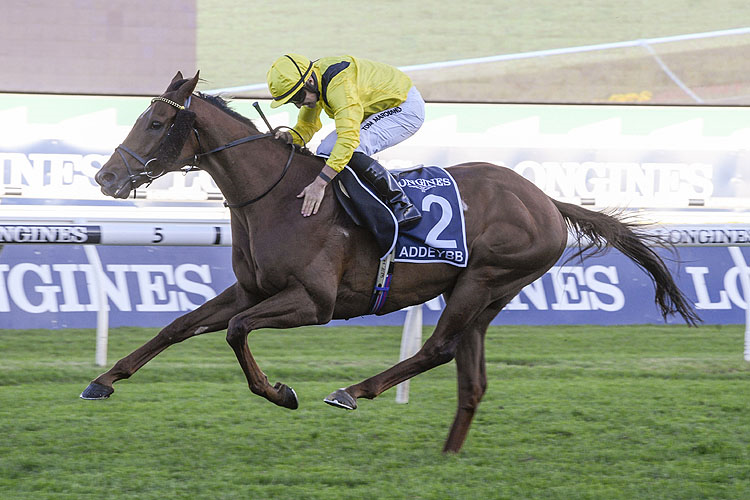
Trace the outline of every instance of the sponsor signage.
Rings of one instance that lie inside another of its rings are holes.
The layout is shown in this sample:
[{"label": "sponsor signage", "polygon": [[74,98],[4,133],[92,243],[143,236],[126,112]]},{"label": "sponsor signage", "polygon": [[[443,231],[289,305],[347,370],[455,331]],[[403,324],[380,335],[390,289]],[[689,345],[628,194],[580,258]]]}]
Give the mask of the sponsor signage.
[{"label": "sponsor signage", "polygon": [[[100,200],[109,199],[101,193],[94,176],[126,136],[139,115],[150,105],[150,99],[138,97],[99,97],[2,94],[0,98],[0,194],[47,200],[70,199]],[[210,177],[204,172],[192,172],[185,175],[172,175],[156,180],[146,193],[149,198],[165,199],[203,200],[216,197],[218,190]]]},{"label": "sponsor signage", "polygon": [[668,226],[660,228],[653,232],[665,238],[667,241],[676,246],[746,246],[750,245],[750,226],[746,225],[734,225],[725,224],[721,225],[681,226]]},{"label": "sponsor signage", "polygon": [[[750,206],[750,122],[750,109],[739,107],[584,106],[445,104],[427,103],[425,124],[413,137],[377,155],[389,168],[407,168],[417,164],[446,166],[469,161],[489,161],[515,170],[555,198],[608,206],[713,206],[717,205]],[[93,177],[150,102],[148,98],[13,95],[0,95],[0,190],[26,197],[104,199]],[[146,198],[210,199],[218,194],[214,182],[202,171],[185,175],[170,175],[156,180],[145,192]],[[273,110],[262,104],[272,126],[293,124],[296,114],[282,108]],[[249,118],[257,115],[249,101],[234,100],[232,107]],[[321,137],[334,128],[330,119],[323,117],[324,128],[309,146],[314,150]]]},{"label": "sponsor signage", "polygon": [[23,244],[37,244],[44,243],[67,244],[97,244],[101,242],[101,228],[97,226],[59,225],[0,225],[0,244],[10,243]]},{"label": "sponsor signage", "polygon": [[[446,166],[471,161],[488,161],[514,170],[555,198],[582,204],[615,207],[675,207],[686,210],[685,221],[691,221],[696,207],[725,208],[732,222],[742,222],[750,201],[750,109],[739,107],[588,106],[427,104],[425,126],[410,139],[377,155],[389,168],[408,168],[418,164]],[[112,326],[163,326],[233,284],[227,220],[213,220],[200,229],[190,227],[195,211],[186,210],[163,224],[148,218],[148,230],[124,220],[110,232],[109,219],[73,224],[66,221],[39,223],[25,217],[0,223],[0,328],[37,328],[94,327],[97,305],[91,266],[81,244],[97,244],[106,276],[105,285]],[[150,98],[0,94],[0,194],[4,206],[24,215],[27,203],[52,207],[63,198],[82,206],[90,202],[93,216],[106,201],[93,178],[150,102]],[[616,252],[583,262],[561,263],[520,293],[495,320],[496,324],[660,323],[649,280],[636,266]],[[678,250],[684,265],[677,280],[708,323],[743,323],[745,301],[739,283],[739,272],[724,245],[749,245],[748,224],[688,225],[661,229],[674,244],[693,246]],[[217,197],[216,185],[203,171],[164,176],[139,193],[155,205],[161,200],[211,200]],[[297,110],[275,109],[262,105],[272,126],[293,124]],[[404,312],[349,320],[346,324],[403,324]],[[434,324],[442,309],[442,298],[430,301],[424,311],[425,324]],[[236,100],[231,106],[246,117],[256,116],[250,101]],[[324,127],[316,141],[333,129],[333,123],[323,116]],[[144,207],[144,199],[126,201],[136,211]],[[207,247],[192,247],[195,237]],[[113,244],[150,245],[118,247]]]},{"label": "sponsor signage", "polygon": [[[178,316],[196,308],[233,283],[234,279],[230,266],[231,250],[227,247],[140,247],[98,246],[105,277],[104,286],[109,308],[111,326],[163,326]],[[3,247],[0,256],[0,328],[59,328],[95,326],[95,314],[99,307],[96,290],[95,268],[88,260],[82,246],[55,245],[33,246],[9,245]]]},{"label": "sponsor signage", "polygon": [[97,225],[52,225],[30,224],[0,224],[0,244],[82,244],[129,245],[201,246],[219,245],[231,246],[231,230],[229,224],[213,225],[209,223],[144,223],[108,222]]},{"label": "sponsor signage", "polygon": [[[227,247],[136,247],[98,246],[105,275],[104,286],[108,302],[110,326],[163,327],[179,316],[196,308],[235,282],[231,267],[231,249]],[[614,251],[606,255],[583,261],[561,262],[538,280],[525,288],[495,319],[494,324],[620,324],[663,323],[653,300],[653,287],[648,277],[628,259]],[[6,245],[0,254],[0,329],[51,328],[95,328],[98,305],[93,268],[80,245]],[[699,313],[708,324],[735,324],[743,322],[745,301],[739,279],[739,272],[725,247],[680,248],[680,257],[684,263],[679,272],[673,267],[680,287],[697,306]],[[403,325],[405,312],[399,312],[381,316],[369,316],[332,323],[356,325]],[[424,312],[424,324],[436,324],[444,304],[441,297],[427,303]],[[670,318],[668,323],[681,323],[680,318]],[[745,259],[750,258],[750,251],[745,250]]]}]

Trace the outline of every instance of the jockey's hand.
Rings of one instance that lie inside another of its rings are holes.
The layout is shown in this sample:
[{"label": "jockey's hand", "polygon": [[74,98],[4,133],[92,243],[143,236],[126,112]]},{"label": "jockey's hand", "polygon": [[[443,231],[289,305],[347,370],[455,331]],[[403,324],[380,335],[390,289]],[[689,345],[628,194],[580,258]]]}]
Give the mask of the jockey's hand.
[{"label": "jockey's hand", "polygon": [[322,202],[327,184],[336,176],[338,172],[326,164],[314,181],[307,186],[296,198],[304,198],[302,206],[301,214],[306,217],[317,213]]},{"label": "jockey's hand", "polygon": [[293,139],[292,135],[289,131],[283,130],[279,130],[275,132],[274,138],[283,140],[286,144],[291,144],[293,143]]},{"label": "jockey's hand", "polygon": [[304,218],[317,213],[324,196],[327,183],[319,177],[315,177],[317,178],[304,189],[301,193],[297,195],[297,198],[303,198],[301,213]]}]

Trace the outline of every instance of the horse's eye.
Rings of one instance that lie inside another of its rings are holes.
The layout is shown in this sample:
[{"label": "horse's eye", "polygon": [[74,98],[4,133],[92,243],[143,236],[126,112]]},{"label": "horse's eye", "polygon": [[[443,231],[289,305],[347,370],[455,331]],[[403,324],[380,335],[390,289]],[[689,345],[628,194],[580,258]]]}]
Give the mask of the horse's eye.
[{"label": "horse's eye", "polygon": [[156,130],[160,129],[163,125],[161,122],[157,121],[153,121],[150,126],[150,128]]}]

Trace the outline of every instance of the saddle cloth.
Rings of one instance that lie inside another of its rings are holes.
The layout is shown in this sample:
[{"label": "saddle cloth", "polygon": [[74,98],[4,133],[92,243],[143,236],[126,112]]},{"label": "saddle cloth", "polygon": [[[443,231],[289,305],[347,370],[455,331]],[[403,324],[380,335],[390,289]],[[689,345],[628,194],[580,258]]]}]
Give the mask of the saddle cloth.
[{"label": "saddle cloth", "polygon": [[395,261],[417,263],[444,263],[466,268],[468,255],[466,242],[463,206],[457,184],[447,170],[440,167],[420,165],[409,169],[390,171],[413,203],[422,212],[422,218],[416,226],[399,232],[395,218],[389,208],[381,201],[368,184],[360,180],[348,166],[337,175],[332,184],[337,197],[344,209],[357,225],[367,228],[375,236],[383,260],[395,248]]}]

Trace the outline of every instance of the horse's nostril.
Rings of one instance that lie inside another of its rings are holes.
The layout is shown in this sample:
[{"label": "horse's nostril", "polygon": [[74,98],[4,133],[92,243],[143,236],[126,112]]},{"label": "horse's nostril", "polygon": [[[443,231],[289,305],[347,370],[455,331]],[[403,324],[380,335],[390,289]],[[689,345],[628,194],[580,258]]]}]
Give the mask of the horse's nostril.
[{"label": "horse's nostril", "polygon": [[114,174],[110,173],[101,172],[96,176],[96,180],[101,184],[110,184],[115,181],[116,177]]}]

